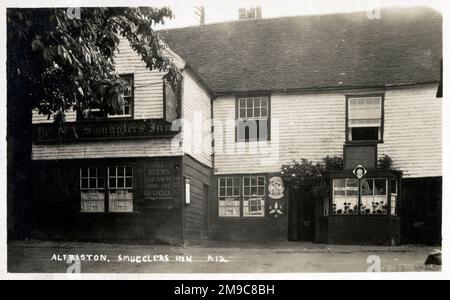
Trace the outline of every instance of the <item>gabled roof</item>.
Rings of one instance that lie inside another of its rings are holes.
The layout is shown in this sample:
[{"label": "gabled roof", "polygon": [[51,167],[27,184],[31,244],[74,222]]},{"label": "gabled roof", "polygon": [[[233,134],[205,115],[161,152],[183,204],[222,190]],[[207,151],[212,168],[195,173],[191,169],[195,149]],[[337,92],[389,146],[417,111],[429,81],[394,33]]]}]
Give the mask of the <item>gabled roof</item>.
[{"label": "gabled roof", "polygon": [[170,48],[184,59],[199,75],[214,93],[226,93],[256,91],[269,91],[400,85],[438,81],[442,51],[442,16],[432,9],[421,7],[414,8],[389,8],[381,10],[381,19],[368,19],[366,12],[309,16],[287,17],[268,19],[236,21],[161,31],[160,32]]}]

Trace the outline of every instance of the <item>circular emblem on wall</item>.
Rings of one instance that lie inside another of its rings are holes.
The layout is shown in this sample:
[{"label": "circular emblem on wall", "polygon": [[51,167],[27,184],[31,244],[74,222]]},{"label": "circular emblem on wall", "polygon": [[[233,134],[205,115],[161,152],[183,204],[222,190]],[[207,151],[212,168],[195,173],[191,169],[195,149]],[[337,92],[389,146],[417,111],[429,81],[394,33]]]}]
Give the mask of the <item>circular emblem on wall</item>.
[{"label": "circular emblem on wall", "polygon": [[282,178],[278,176],[274,176],[276,177],[271,177],[269,180],[268,190],[269,192],[269,197],[272,199],[280,199],[284,197],[284,184]]}]

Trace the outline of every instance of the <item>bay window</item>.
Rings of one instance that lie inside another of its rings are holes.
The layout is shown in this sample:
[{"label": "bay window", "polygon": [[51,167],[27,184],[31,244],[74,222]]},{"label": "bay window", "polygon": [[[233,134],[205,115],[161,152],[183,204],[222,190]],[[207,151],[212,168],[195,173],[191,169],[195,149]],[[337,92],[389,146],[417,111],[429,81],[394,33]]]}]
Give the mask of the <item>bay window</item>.
[{"label": "bay window", "polygon": [[269,97],[249,97],[247,98],[238,98],[236,103],[237,107],[236,126],[236,139],[238,142],[261,141],[267,141],[269,138],[269,117],[270,109]]},{"label": "bay window", "polygon": [[347,123],[347,141],[382,141],[383,104],[383,96],[378,96],[356,97],[352,96],[347,98],[347,114],[348,118]]},{"label": "bay window", "polygon": [[360,180],[352,178],[332,179],[332,207],[331,211],[333,215],[389,215],[397,216],[397,179],[387,178],[364,178]]},{"label": "bay window", "polygon": [[[84,167],[80,168],[80,188],[81,212],[133,212],[133,167],[129,166],[111,166],[106,168],[92,167]],[[107,185],[105,185],[105,176],[107,179]]]},{"label": "bay window", "polygon": [[265,217],[266,189],[266,180],[265,176],[248,176],[218,177],[218,197],[219,203],[218,208],[218,213],[219,217]]}]

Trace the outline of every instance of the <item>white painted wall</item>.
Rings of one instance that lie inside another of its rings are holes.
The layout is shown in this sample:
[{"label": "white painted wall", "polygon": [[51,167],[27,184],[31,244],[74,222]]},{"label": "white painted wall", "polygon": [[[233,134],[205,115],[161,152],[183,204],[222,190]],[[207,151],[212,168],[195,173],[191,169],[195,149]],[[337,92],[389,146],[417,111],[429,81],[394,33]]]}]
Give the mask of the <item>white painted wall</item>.
[{"label": "white painted wall", "polygon": [[[328,92],[305,94],[272,94],[271,99],[271,140],[267,142],[236,143],[234,127],[235,109],[235,98],[231,96],[216,98],[213,103],[214,120],[223,124],[214,129],[215,150],[215,174],[271,172],[279,172],[281,164],[296,159],[306,158],[317,162],[327,155],[334,156],[342,156],[345,137],[346,94],[365,93],[374,93],[375,90],[367,91]],[[414,177],[441,176],[442,136],[442,100],[436,97],[437,84],[430,84],[401,88],[388,88],[385,92],[385,114],[384,143],[379,145],[379,156],[386,154],[392,157],[395,168],[402,170],[405,178]]]},{"label": "white painted wall", "polygon": [[196,80],[191,71],[185,70],[183,74],[182,103],[182,118],[184,119],[183,140],[183,146],[185,153],[190,155],[200,162],[210,167],[212,166],[212,161],[211,156],[212,152],[211,139],[211,98],[205,88]]}]

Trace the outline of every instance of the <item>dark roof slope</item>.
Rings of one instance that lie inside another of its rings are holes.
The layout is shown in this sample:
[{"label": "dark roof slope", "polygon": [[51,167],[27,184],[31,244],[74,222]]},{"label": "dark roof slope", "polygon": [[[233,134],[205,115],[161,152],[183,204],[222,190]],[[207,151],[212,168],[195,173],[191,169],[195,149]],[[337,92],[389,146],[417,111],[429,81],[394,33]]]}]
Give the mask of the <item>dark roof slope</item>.
[{"label": "dark roof slope", "polygon": [[161,31],[170,48],[182,57],[203,79],[212,91],[216,93],[279,90],[349,87],[360,87],[407,84],[438,81],[440,64],[442,53],[442,16],[432,9],[421,8],[395,8],[381,9],[381,19],[368,19],[366,12],[253,20],[237,21]]}]

